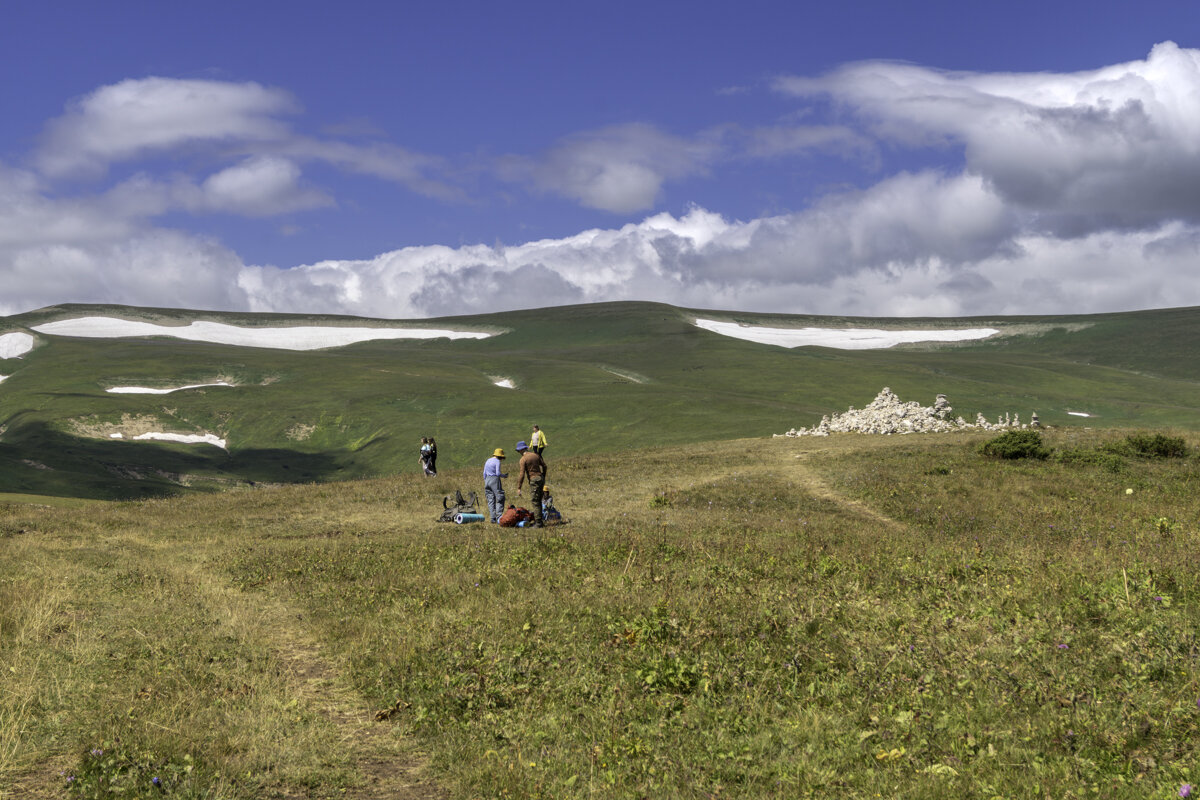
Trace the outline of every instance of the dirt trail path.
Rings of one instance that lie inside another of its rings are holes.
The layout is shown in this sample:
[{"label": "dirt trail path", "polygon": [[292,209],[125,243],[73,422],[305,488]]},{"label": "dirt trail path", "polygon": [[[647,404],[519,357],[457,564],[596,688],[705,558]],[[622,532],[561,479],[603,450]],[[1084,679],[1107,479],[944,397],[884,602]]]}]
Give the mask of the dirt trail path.
[{"label": "dirt trail path", "polygon": [[[237,641],[258,647],[266,645],[276,666],[273,674],[264,677],[264,686],[325,718],[333,727],[332,739],[353,765],[359,779],[338,796],[350,800],[444,800],[449,794],[428,778],[427,760],[411,740],[402,739],[391,723],[377,721],[374,714],[310,631],[304,612],[264,592],[249,594],[238,590],[227,577],[204,563],[204,556],[180,547],[178,543],[157,543],[156,570],[169,572],[171,585],[196,592],[211,619]],[[13,777],[13,786],[0,786],[0,800],[46,800],[63,797],[61,771],[72,769],[75,759],[65,754],[43,762],[34,771]],[[303,789],[295,789],[285,796],[298,800],[314,796]],[[144,538],[129,539],[131,551],[148,546]],[[119,537],[112,537],[107,543],[119,548]],[[327,791],[315,796],[326,797]]]},{"label": "dirt trail path", "polygon": [[246,594],[233,587],[225,576],[213,573],[200,564],[194,562],[187,567],[186,578],[200,588],[211,603],[214,614],[239,626],[248,620],[253,620],[253,629],[237,630],[239,636],[251,635],[269,643],[285,672],[291,691],[300,704],[319,711],[336,727],[339,745],[349,751],[361,777],[361,784],[347,789],[341,796],[350,800],[440,800],[448,794],[427,778],[426,760],[413,744],[396,736],[389,723],[377,721],[373,712],[329,659],[322,652],[322,647],[305,626],[303,613],[264,593]]},{"label": "dirt trail path", "polygon": [[780,462],[786,469],[786,474],[797,481],[813,496],[830,501],[849,510],[856,515],[870,519],[894,530],[907,529],[903,523],[885,515],[868,505],[856,499],[847,496],[835,490],[809,462],[815,456],[822,455],[825,451],[819,449],[789,454]]}]

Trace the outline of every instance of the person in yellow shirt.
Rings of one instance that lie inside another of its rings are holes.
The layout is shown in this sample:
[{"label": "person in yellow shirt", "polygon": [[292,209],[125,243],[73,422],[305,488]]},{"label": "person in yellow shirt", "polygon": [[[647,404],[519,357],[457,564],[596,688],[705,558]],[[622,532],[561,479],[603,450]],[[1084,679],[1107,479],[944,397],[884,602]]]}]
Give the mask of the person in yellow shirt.
[{"label": "person in yellow shirt", "polygon": [[528,448],[541,455],[546,446],[547,442],[546,437],[544,432],[540,430],[539,426],[534,424]]}]

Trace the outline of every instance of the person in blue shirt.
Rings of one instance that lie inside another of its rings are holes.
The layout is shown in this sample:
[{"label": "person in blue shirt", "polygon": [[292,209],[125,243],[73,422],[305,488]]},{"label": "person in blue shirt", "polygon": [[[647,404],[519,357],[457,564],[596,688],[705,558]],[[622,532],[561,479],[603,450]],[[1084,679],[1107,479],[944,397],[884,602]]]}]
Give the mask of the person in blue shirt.
[{"label": "person in blue shirt", "polygon": [[500,517],[504,513],[506,497],[502,485],[502,478],[508,477],[506,473],[501,472],[501,461],[505,459],[504,449],[497,448],[491,457],[485,461],[483,472],[485,497],[488,507],[488,514],[490,523],[497,523]]}]

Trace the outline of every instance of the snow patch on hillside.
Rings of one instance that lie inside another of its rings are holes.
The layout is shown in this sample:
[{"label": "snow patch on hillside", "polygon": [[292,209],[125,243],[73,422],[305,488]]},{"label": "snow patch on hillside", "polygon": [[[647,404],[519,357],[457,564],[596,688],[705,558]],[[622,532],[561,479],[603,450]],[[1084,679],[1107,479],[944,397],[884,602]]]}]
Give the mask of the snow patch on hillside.
[{"label": "snow patch on hillside", "polygon": [[635,383],[644,384],[649,380],[646,377],[633,372],[607,367],[601,367],[604,371],[616,376]]},{"label": "snow patch on hillside", "polygon": [[703,329],[723,335],[761,343],[786,347],[815,346],[852,350],[889,348],[898,344],[922,342],[950,342],[983,339],[999,333],[999,329],[989,328],[959,329],[895,330],[848,328],[842,329],[808,327],[804,328],[778,328],[717,321],[697,318],[693,324]]},{"label": "snow patch on hillside", "polygon": [[493,384],[498,387],[512,389],[516,388],[514,381],[510,378],[493,378]]},{"label": "snow patch on hillside", "polygon": [[484,339],[495,333],[426,328],[350,327],[330,326],[296,326],[272,328],[249,328],[198,320],[182,327],[103,317],[82,317],[51,322],[33,327],[38,333],[89,338],[112,338],[162,336],[226,345],[295,350],[311,350],[345,346],[360,342],[376,340],[454,338]]},{"label": "snow patch on hillside", "polygon": [[231,387],[235,385],[227,382],[210,383],[193,385],[187,385],[173,388],[163,389],[158,389],[143,387],[128,386],[122,387],[112,387],[104,390],[109,393],[124,394],[153,394],[157,395],[168,394],[179,391],[209,387]]},{"label": "snow patch on hillside", "polygon": [[34,339],[30,334],[22,332],[14,332],[0,335],[0,359],[18,358],[33,349]]},{"label": "snow patch on hillside", "polygon": [[[148,432],[131,437],[135,440],[153,440],[168,441],[189,444],[200,443],[213,445],[227,450],[227,441],[212,434],[205,434],[201,435],[154,432]],[[124,439],[124,435],[120,433],[111,433],[108,438],[115,439]]]}]

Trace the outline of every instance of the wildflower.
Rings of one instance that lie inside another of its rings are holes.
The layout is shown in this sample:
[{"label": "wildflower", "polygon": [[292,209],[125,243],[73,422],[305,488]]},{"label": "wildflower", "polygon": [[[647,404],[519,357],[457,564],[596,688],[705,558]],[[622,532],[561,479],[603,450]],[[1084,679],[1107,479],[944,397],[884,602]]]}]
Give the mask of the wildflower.
[{"label": "wildflower", "polygon": [[1135,491],[1131,488],[1126,488],[1125,493],[1128,495],[1132,495]]},{"label": "wildflower", "polygon": [[1177,795],[1181,798],[1187,798],[1191,796],[1192,792],[1192,784],[1183,784],[1180,788]]},{"label": "wildflower", "polygon": [[94,748],[90,751],[90,755],[94,757],[99,757],[103,755],[103,750],[98,748]]},{"label": "wildflower", "polygon": [[1058,650],[1059,649],[1069,649],[1069,645],[1065,643],[1061,643],[1057,645]]},{"label": "wildflower", "polygon": [[157,787],[160,787],[162,784],[161,777],[155,776],[152,780],[152,784]]}]

